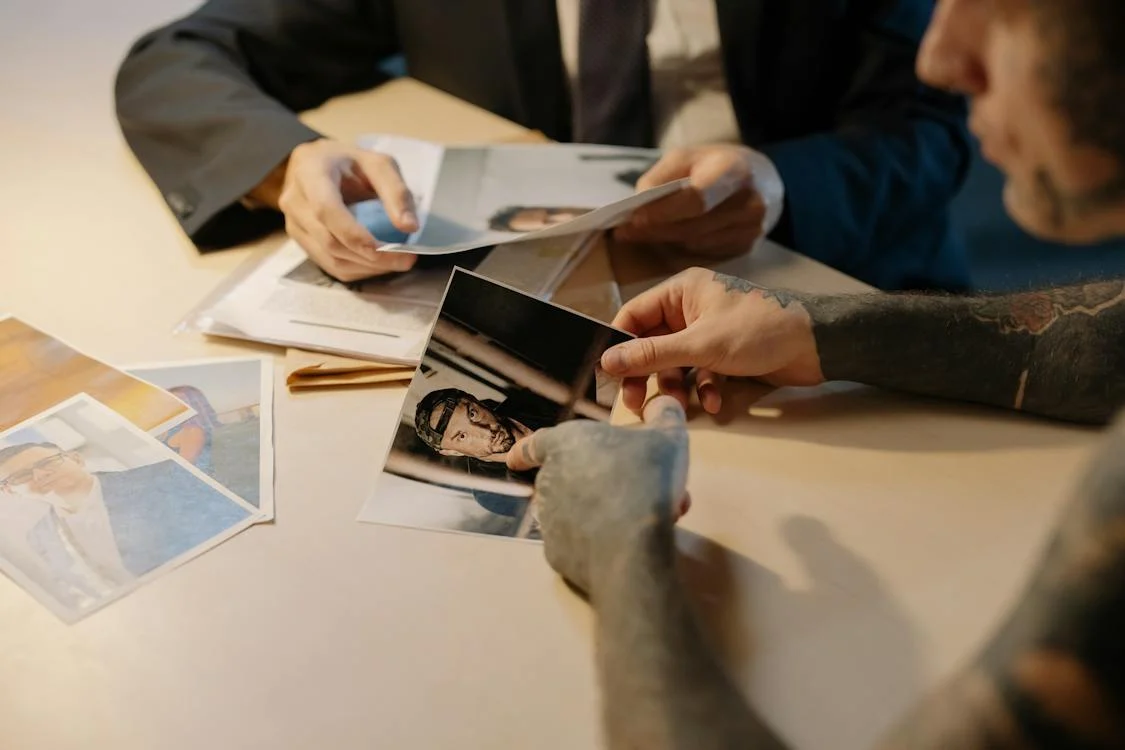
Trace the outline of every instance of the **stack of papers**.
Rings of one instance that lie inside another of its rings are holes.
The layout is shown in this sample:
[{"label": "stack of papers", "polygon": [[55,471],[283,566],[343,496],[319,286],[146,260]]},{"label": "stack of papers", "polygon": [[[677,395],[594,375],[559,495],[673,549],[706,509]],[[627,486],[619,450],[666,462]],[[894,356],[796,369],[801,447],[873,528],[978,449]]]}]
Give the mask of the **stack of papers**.
[{"label": "stack of papers", "polygon": [[0,570],[61,618],[72,623],[255,524],[272,518],[272,379],[268,361],[255,359],[139,367],[135,370],[144,380],[91,358],[15,317],[0,318],[0,361],[6,362],[0,380]]}]

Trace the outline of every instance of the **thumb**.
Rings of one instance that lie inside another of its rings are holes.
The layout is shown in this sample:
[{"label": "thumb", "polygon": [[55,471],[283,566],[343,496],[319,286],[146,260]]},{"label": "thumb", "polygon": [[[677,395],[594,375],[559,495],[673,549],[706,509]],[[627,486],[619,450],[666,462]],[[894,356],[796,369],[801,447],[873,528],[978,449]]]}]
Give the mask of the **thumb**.
[{"label": "thumb", "polygon": [[645,376],[657,371],[679,367],[695,366],[699,364],[700,356],[697,335],[688,329],[679,332],[666,335],[635,339],[611,348],[604,353],[601,360],[602,366],[609,374],[620,377],[630,377]]},{"label": "thumb", "polygon": [[692,160],[688,150],[676,149],[665,154],[643,175],[637,181],[634,191],[639,192],[688,176],[691,172]]}]

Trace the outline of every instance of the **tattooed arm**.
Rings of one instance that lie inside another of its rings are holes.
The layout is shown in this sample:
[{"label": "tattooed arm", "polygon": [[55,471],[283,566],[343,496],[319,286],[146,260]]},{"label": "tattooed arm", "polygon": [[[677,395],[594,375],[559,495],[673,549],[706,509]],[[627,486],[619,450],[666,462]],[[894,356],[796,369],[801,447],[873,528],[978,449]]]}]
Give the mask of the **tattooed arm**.
[{"label": "tattooed arm", "polygon": [[[1006,296],[964,297],[909,294],[811,295],[765,289],[744,280],[694,268],[637,297],[623,308],[614,325],[646,337],[613,348],[602,361],[609,373],[634,378],[627,385],[626,402],[635,409],[643,395],[643,382],[635,378],[671,368],[695,367],[724,374],[760,377],[779,385],[812,385],[826,380],[849,380],[912,393],[983,403],[1076,422],[1105,423],[1125,401],[1125,281],[1115,280]],[[719,401],[714,397],[704,400],[704,407],[715,412]]]},{"label": "tattooed arm", "polygon": [[991,748],[1084,749],[1125,747],[1125,460],[1125,423],[1117,424],[1071,504],[1023,596],[1002,627],[967,671],[926,701],[884,745],[889,749],[934,750],[954,747],[972,750]]},{"label": "tattooed arm", "polygon": [[[557,571],[588,593],[597,614],[597,665],[603,693],[603,716],[609,748],[738,748],[775,750],[784,746],[747,705],[703,641],[673,566],[672,528],[686,479],[687,448],[682,409],[669,398],[654,399],[645,409],[646,429],[625,429],[581,419],[521,440],[508,456],[512,469],[541,466],[535,487],[547,559]],[[1118,426],[1083,484],[1019,603],[995,636],[965,672],[920,705],[880,747],[886,750],[1078,750],[1125,747],[1125,461],[1125,425]]]},{"label": "tattooed arm", "polygon": [[509,454],[509,467],[520,471],[541,465],[536,482],[536,497],[547,559],[558,572],[589,595],[597,614],[597,661],[603,696],[603,717],[609,748],[671,749],[758,748],[766,750],[783,747],[745,703],[704,642],[674,568],[673,520],[682,512],[687,470],[687,442],[683,410],[670,398],[654,399],[645,409],[646,429],[625,429],[587,420],[572,421],[522,440]]}]

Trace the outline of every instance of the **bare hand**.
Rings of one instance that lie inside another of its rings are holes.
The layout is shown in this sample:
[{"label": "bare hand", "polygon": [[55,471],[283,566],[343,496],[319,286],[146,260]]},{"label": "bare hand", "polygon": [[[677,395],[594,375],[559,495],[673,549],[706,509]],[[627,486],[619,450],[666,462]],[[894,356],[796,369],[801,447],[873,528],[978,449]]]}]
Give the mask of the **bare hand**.
[{"label": "bare hand", "polygon": [[685,368],[697,368],[699,398],[706,412],[717,413],[721,407],[720,375],[757,377],[776,385],[815,385],[824,381],[810,318],[798,293],[762,288],[742,279],[694,267],[629,301],[617,315],[612,325],[641,337],[608,349],[600,362],[608,374],[626,378],[622,396],[627,407],[637,412],[644,402],[649,374],[658,373],[662,392],[675,397],[686,406],[687,395],[683,376]]},{"label": "bare hand", "polygon": [[571,583],[595,597],[599,573],[611,565],[615,554],[636,535],[656,525],[671,526],[686,509],[686,482],[688,463],[688,442],[683,409],[671,398],[654,398],[644,410],[644,428],[623,428],[589,420],[577,420],[537,432],[517,442],[508,455],[508,467],[521,472],[541,465],[536,481],[535,492],[547,560],[552,567]]},{"label": "bare hand", "polygon": [[689,252],[709,256],[731,256],[747,251],[762,234],[767,205],[755,184],[749,148],[730,145],[714,145],[668,151],[636,184],[638,192],[685,177],[690,178],[691,187],[636,210],[630,222],[615,229],[614,237],[623,241],[672,243],[679,245]]},{"label": "bare hand", "polygon": [[285,215],[287,232],[321,268],[341,281],[352,281],[382,274],[409,270],[418,259],[413,254],[377,252],[378,242],[347,208],[348,204],[371,198],[379,198],[396,228],[408,234],[419,229],[411,194],[404,182],[394,159],[386,155],[324,139],[300,145],[290,154],[278,206]]}]

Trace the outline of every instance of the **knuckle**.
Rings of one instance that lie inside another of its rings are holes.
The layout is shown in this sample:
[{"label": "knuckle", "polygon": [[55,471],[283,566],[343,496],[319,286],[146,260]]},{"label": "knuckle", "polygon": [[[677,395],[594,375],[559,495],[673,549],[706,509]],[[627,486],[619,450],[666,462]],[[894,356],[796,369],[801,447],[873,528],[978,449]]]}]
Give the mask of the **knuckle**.
[{"label": "knuckle", "polygon": [[397,168],[397,164],[393,157],[382,152],[371,151],[366,153],[366,159],[374,166],[381,168]]},{"label": "knuckle", "polygon": [[296,210],[298,201],[295,192],[290,188],[286,188],[280,193],[278,200],[278,208],[285,214],[291,214]]},{"label": "knuckle", "polygon": [[695,266],[684,271],[681,275],[684,281],[692,284],[696,284],[707,281],[712,277],[714,273],[703,267]]},{"label": "knuckle", "polygon": [[691,151],[686,147],[676,147],[666,152],[666,157],[669,161],[676,162],[688,162],[691,158]]},{"label": "knuckle", "polygon": [[637,339],[636,350],[638,354],[638,359],[642,365],[649,366],[653,364],[657,359],[658,354],[656,346],[653,339],[647,338]]}]

